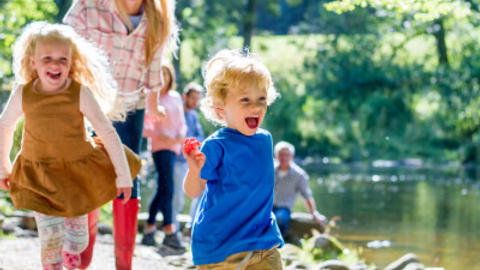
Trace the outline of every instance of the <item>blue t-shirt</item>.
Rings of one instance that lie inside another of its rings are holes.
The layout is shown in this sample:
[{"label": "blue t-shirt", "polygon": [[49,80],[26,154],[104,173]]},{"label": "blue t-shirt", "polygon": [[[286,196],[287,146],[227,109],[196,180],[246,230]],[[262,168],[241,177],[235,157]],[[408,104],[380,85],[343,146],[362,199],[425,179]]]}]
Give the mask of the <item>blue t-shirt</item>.
[{"label": "blue t-shirt", "polygon": [[201,150],[206,156],[206,161],[201,171],[201,178],[208,181],[197,212],[192,231],[192,245],[193,261],[195,265],[223,262],[229,255],[245,251],[269,249],[277,245],[283,246],[283,240],[272,212],[274,183],[273,151],[271,135],[267,130],[259,129],[254,136],[246,136],[233,129],[223,128],[213,134],[204,141]]}]

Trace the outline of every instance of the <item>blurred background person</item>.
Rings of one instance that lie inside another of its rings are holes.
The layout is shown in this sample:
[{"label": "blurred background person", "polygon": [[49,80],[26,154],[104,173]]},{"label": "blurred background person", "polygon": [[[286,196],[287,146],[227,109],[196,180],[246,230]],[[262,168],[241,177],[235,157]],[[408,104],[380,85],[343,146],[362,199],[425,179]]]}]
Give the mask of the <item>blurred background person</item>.
[{"label": "blurred background person", "polygon": [[175,73],[172,65],[164,65],[162,70],[165,83],[160,92],[150,92],[147,97],[147,102],[156,102],[165,109],[167,117],[163,119],[159,119],[147,112],[145,119],[144,132],[144,136],[149,138],[149,145],[157,172],[157,187],[149,205],[149,216],[144,229],[143,235],[142,244],[147,245],[156,245],[155,237],[157,212],[161,211],[163,215],[163,224],[162,228],[165,234],[163,245],[176,249],[184,249],[178,229],[174,222],[173,207],[172,207],[174,188],[174,183],[173,174],[176,157],[180,152],[182,144],[185,138],[187,128],[184,115],[183,104],[180,94],[175,89]]},{"label": "blurred background person", "polygon": [[313,220],[324,228],[327,222],[327,218],[321,214],[316,209],[315,202],[312,195],[312,192],[309,186],[309,175],[293,161],[295,150],[293,145],[285,141],[281,141],[275,145],[274,152],[276,161],[274,169],[275,181],[273,211],[276,217],[278,225],[284,239],[291,219],[291,212],[294,206],[296,197],[299,192],[304,199],[308,211],[313,215]]},{"label": "blurred background person", "polygon": [[[197,108],[203,92],[203,87],[199,84],[194,82],[190,82],[183,88],[183,105],[185,120],[187,127],[187,138],[194,137],[197,141],[202,142],[204,138],[204,133],[198,115]],[[181,152],[176,158],[174,173],[174,185],[175,183],[173,202],[173,217],[178,229],[179,228],[179,224],[176,218],[178,214],[182,212],[184,205],[184,201],[185,195],[183,189],[183,181],[188,168],[186,159]],[[192,200],[191,207],[191,217],[193,221],[194,212],[198,203],[198,199],[196,198]]]}]

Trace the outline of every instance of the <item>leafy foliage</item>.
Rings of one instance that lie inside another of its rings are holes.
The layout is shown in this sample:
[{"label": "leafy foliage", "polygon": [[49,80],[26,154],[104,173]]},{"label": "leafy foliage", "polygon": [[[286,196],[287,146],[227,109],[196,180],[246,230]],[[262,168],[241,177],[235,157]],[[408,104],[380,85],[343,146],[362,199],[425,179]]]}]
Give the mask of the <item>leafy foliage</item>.
[{"label": "leafy foliage", "polygon": [[325,4],[327,10],[341,13],[355,10],[355,8],[360,7],[364,8],[370,6],[377,9],[383,9],[397,13],[413,13],[415,18],[416,19],[424,21],[431,21],[447,15],[452,15],[456,18],[462,18],[471,14],[470,4],[466,1],[454,0],[377,0],[337,0]]},{"label": "leafy foliage", "polygon": [[24,25],[34,20],[46,20],[53,21],[54,16],[57,12],[57,7],[53,0],[44,0],[40,1],[30,0],[11,0],[9,1],[0,1],[0,50],[1,54],[0,59],[0,84],[4,90],[7,83],[8,85],[12,77],[11,61],[12,53],[11,49],[16,39]]}]

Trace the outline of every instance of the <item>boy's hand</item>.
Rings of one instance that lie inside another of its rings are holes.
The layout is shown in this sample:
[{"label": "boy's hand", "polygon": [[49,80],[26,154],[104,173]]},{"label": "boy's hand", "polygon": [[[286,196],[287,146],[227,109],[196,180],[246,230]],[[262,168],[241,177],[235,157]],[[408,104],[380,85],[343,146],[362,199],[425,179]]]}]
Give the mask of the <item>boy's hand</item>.
[{"label": "boy's hand", "polygon": [[187,138],[184,142],[182,151],[188,163],[189,169],[193,170],[200,171],[204,164],[206,159],[205,155],[197,148],[201,145],[195,138]]},{"label": "boy's hand", "polygon": [[9,190],[10,186],[10,180],[7,178],[3,179],[0,179],[0,189],[7,190]]},{"label": "boy's hand", "polygon": [[124,197],[122,202],[123,204],[127,203],[131,196],[131,187],[119,187],[121,188],[117,188],[117,196],[120,196],[123,192]]},{"label": "boy's hand", "polygon": [[187,154],[189,154],[195,150],[195,149],[198,150],[198,148],[201,144],[194,138],[186,138],[183,145],[183,149],[185,150]]}]

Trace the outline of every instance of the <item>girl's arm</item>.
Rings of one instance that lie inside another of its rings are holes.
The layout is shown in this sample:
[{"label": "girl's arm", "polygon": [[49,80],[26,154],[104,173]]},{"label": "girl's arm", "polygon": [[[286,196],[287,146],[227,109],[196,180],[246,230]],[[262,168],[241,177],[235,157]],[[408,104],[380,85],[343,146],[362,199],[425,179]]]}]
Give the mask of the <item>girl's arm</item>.
[{"label": "girl's arm", "polygon": [[96,133],[102,141],[114,167],[115,172],[117,176],[116,181],[117,190],[124,193],[125,203],[130,196],[131,188],[133,186],[129,169],[129,167],[123,147],[119,137],[110,120],[103,113],[90,90],[82,86],[80,94],[80,110],[92,125]]},{"label": "girl's arm", "polygon": [[202,168],[205,162],[206,158],[204,154],[198,150],[198,147],[196,147],[190,152],[186,152],[185,145],[182,149],[183,154],[187,160],[188,164],[188,168],[187,173],[184,180],[184,190],[187,195],[192,198],[196,198],[200,196],[205,188],[206,180],[201,179],[200,174]]},{"label": "girl's arm", "polygon": [[23,114],[22,103],[22,97],[23,87],[20,86],[12,91],[12,92],[3,112],[0,116],[0,181],[2,181],[2,187],[8,187],[8,182],[4,181],[10,176],[12,166],[10,162],[9,155],[13,142],[12,135],[15,129],[16,124],[18,120]]}]

